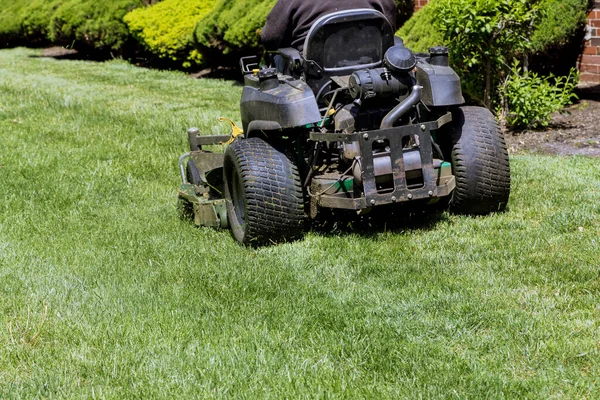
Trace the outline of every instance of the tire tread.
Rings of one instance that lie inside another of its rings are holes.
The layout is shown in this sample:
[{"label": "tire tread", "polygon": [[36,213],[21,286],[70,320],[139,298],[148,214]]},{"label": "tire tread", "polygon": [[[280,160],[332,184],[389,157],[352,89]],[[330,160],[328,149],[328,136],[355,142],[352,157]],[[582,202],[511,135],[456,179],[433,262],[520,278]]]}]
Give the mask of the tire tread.
[{"label": "tire tread", "polygon": [[[304,215],[303,194],[298,170],[296,166],[286,155],[259,138],[249,138],[247,139],[238,139],[227,148],[225,157],[230,160],[242,179],[246,198],[245,225],[238,230],[232,229],[235,238],[243,244],[259,245],[263,244],[294,240],[302,236],[304,227]],[[234,212],[232,202],[228,200],[228,213]]]},{"label": "tire tread", "polygon": [[460,214],[469,214],[480,215],[505,210],[510,194],[510,165],[506,145],[498,124],[491,112],[483,107],[472,107],[466,106],[455,109],[453,113],[454,120],[451,135],[452,148],[451,156],[456,182],[456,186],[449,204],[450,211]]}]

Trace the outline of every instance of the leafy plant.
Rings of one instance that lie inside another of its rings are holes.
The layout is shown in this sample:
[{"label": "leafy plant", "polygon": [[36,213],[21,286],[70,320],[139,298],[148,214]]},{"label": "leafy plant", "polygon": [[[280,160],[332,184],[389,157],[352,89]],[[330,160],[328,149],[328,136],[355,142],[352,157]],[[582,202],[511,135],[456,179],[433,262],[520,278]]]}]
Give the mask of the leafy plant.
[{"label": "leafy plant", "polygon": [[[528,69],[529,59],[535,60],[532,66],[538,71],[556,71],[566,74],[575,62],[574,57],[578,54],[577,50],[561,50],[562,46],[568,48],[576,47],[580,32],[585,23],[591,1],[585,0],[431,0],[428,5],[415,14],[398,32],[408,46],[417,51],[425,51],[434,44],[444,44],[450,46],[453,65],[461,77],[465,94],[472,101],[494,107],[499,104],[497,89],[511,72],[514,59],[521,61],[524,71]],[[563,53],[570,60],[561,59]]]},{"label": "leafy plant", "polygon": [[14,1],[0,0],[0,40],[5,44],[48,40],[57,44],[73,44],[90,48],[114,51],[120,51],[129,37],[128,29],[122,20],[124,15],[131,10],[142,5],[142,0],[117,0],[113,1],[73,0],[18,0]]},{"label": "leafy plant", "polygon": [[153,6],[136,9],[125,15],[124,20],[135,38],[147,49],[161,58],[167,58],[171,60],[181,62],[184,67],[189,67],[192,63],[199,64],[202,58],[199,52],[193,48],[193,33],[197,22],[206,16],[213,9],[216,0],[165,0]]},{"label": "leafy plant", "polygon": [[265,22],[268,14],[277,0],[248,0],[243,2],[232,0],[219,0],[211,13],[197,23],[195,31],[195,37],[198,44],[209,49],[217,49],[225,54],[243,49],[248,50],[259,48],[259,37],[258,32]]},{"label": "leafy plant", "polygon": [[540,17],[537,22],[531,38],[533,51],[541,52],[550,47],[563,45],[568,43],[569,37],[573,35],[576,30],[586,24],[590,0],[543,0],[539,1]]},{"label": "leafy plant", "polygon": [[506,67],[515,59],[523,56],[531,47],[530,36],[538,9],[535,3],[527,0],[498,0],[494,1],[482,0],[437,1],[434,8],[438,19],[438,25],[446,43],[450,46],[454,66],[466,77],[473,73],[479,76],[483,76],[483,93],[474,92],[468,93],[491,109],[495,81],[505,75]]},{"label": "leafy plant", "polygon": [[23,13],[22,12],[27,6],[29,2],[25,0],[0,0],[0,45],[4,45],[9,44],[13,41],[17,40],[22,33],[21,29],[22,17]]},{"label": "leafy plant", "polygon": [[577,97],[574,91],[578,81],[578,72],[573,69],[569,75],[563,77],[551,76],[541,76],[533,72],[524,72],[515,61],[510,74],[500,89],[501,106],[498,111],[499,116],[510,126],[517,129],[528,128],[540,128],[547,127],[550,121],[552,113],[560,110],[571,103]]},{"label": "leafy plant", "polygon": [[29,2],[29,4],[22,12],[22,31],[25,36],[32,39],[41,38],[47,38],[51,24],[52,18],[58,7],[60,7],[63,2],[62,0],[46,1],[48,0],[34,0]]},{"label": "leafy plant", "polygon": [[129,36],[128,30],[122,18],[131,10],[142,5],[141,0],[115,0],[108,2],[99,2],[92,0],[65,0],[58,6],[51,19],[48,34],[49,39],[54,42],[67,43],[78,41],[86,46],[98,49],[120,50]]},{"label": "leafy plant", "polygon": [[404,40],[406,46],[415,51],[420,52],[426,52],[430,48],[444,43],[444,39],[440,30],[435,28],[436,20],[436,11],[434,7],[424,7],[418,11],[397,31],[396,35],[400,37]]}]

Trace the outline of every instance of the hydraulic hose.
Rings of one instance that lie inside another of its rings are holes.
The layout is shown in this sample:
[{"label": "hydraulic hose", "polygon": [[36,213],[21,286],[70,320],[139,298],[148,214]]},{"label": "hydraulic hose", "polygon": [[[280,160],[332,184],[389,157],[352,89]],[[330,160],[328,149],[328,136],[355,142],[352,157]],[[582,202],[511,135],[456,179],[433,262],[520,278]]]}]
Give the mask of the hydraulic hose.
[{"label": "hydraulic hose", "polygon": [[383,119],[380,126],[380,129],[392,128],[395,122],[396,122],[410,110],[414,106],[419,103],[421,99],[421,95],[423,87],[419,85],[414,85],[412,91],[408,97],[400,103],[387,114]]}]

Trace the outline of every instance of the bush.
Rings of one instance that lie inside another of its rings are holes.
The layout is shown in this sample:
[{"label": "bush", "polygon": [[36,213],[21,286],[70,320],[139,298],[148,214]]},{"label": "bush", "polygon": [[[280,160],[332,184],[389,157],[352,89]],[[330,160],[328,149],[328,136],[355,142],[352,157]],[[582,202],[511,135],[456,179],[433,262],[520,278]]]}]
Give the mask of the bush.
[{"label": "bush", "polygon": [[165,0],[153,6],[135,9],[126,15],[124,19],[134,37],[148,50],[159,57],[176,61],[185,67],[189,67],[192,63],[199,64],[201,60],[201,55],[193,46],[193,33],[198,21],[208,15],[215,5],[216,0]]},{"label": "bush", "polygon": [[404,40],[405,45],[414,51],[419,52],[427,52],[429,48],[444,44],[444,39],[439,29],[436,28],[436,13],[434,7],[424,7],[418,11],[397,31],[396,35],[400,37]]},{"label": "bush", "polygon": [[22,22],[23,9],[25,9],[30,2],[26,0],[0,0],[0,45],[4,46],[9,45],[13,42],[19,39],[22,34],[21,26]]},{"label": "bush", "polygon": [[53,16],[57,8],[64,2],[60,0],[49,1],[45,0],[34,0],[29,2],[29,5],[22,11],[22,29],[23,35],[31,40],[40,39],[47,39]]},{"label": "bush", "polygon": [[543,14],[533,33],[532,41],[534,53],[530,58],[530,68],[544,75],[552,74],[561,76],[568,75],[570,70],[577,67],[577,63],[585,47],[585,42],[587,15],[592,6],[593,0],[543,0],[540,7]]},{"label": "bush", "polygon": [[542,52],[549,48],[568,44],[569,38],[579,29],[585,26],[590,5],[590,0],[542,0],[538,3],[541,14],[539,22],[537,22],[531,38],[533,51]]},{"label": "bush", "polygon": [[133,9],[142,5],[142,0],[115,0],[107,1],[85,0],[65,0],[58,6],[51,19],[48,34],[50,40],[57,43],[79,42],[74,45],[82,44],[87,47],[105,50],[121,50],[129,36],[129,32],[123,20],[124,16]]},{"label": "bush", "polygon": [[[198,44],[205,49],[213,49],[226,54],[242,52],[246,53],[257,52],[261,49],[258,32],[264,26],[267,16],[277,0],[247,0],[243,1],[229,0],[219,0],[212,12],[198,23],[195,32],[195,37]],[[414,0],[396,0],[398,11],[397,21],[404,22],[413,13],[414,5]]]},{"label": "bush", "polygon": [[12,1],[0,0],[0,37],[6,46],[12,43],[35,42],[48,40],[57,44],[68,45],[104,50],[120,51],[129,37],[129,32],[123,20],[124,15],[133,9],[142,5],[144,0],[120,0],[106,1],[84,0],[16,0]]},{"label": "bush", "polygon": [[[588,12],[591,8],[593,1],[587,0],[533,0],[530,4],[536,4],[539,12],[535,20],[534,28],[531,33],[532,51],[537,52],[542,52],[549,48],[569,44],[569,38],[579,29],[586,24]],[[403,25],[399,31],[403,38],[413,43],[412,47],[418,51],[425,51],[426,47],[442,38],[435,8],[435,4],[441,2],[449,2],[446,0],[431,0],[427,5],[416,13]],[[496,0],[484,2],[488,5],[498,3]],[[426,46],[420,45],[421,41]]]},{"label": "bush", "polygon": [[208,49],[217,49],[225,54],[242,50],[250,51],[259,48],[259,37],[257,32],[265,23],[266,17],[277,0],[247,0],[243,1],[229,0],[219,0],[211,13],[199,21],[195,30],[195,38],[198,44]]},{"label": "bush", "polygon": [[396,25],[398,27],[402,26],[406,21],[410,19],[414,12],[415,4],[415,0],[395,0],[397,8],[397,12]]},{"label": "bush", "polygon": [[513,60],[523,57],[532,48],[529,40],[537,12],[537,6],[528,0],[440,0],[433,5],[437,18],[437,25],[450,48],[453,65],[463,77],[474,80],[468,88],[467,95],[491,108],[495,93],[495,88],[504,79],[506,66],[512,64]]},{"label": "bush", "polygon": [[573,69],[569,75],[564,77],[555,77],[551,75],[547,77],[543,77],[533,72],[526,73],[515,64],[510,75],[500,90],[501,104],[498,113],[509,126],[518,129],[547,127],[552,113],[561,110],[578,97],[573,93],[578,80],[578,73]]},{"label": "bush", "polygon": [[[433,44],[445,44],[450,47],[453,65],[463,80],[463,86],[469,100],[484,103],[489,107],[500,100],[494,94],[495,89],[511,72],[508,67],[515,59],[524,60],[526,69],[528,59],[534,59],[533,67],[548,72],[556,70],[566,75],[575,62],[579,49],[578,44],[591,2],[586,0],[431,0],[429,4],[417,13],[397,33],[405,39],[406,45],[417,51],[425,51]],[[544,52],[548,52],[548,56],[540,57]]]}]

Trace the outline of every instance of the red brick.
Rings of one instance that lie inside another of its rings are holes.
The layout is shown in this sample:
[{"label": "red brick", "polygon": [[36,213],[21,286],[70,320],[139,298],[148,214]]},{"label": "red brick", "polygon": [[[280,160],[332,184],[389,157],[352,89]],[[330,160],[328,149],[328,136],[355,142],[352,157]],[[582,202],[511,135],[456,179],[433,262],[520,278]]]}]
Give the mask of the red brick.
[{"label": "red brick", "polygon": [[589,46],[591,47],[586,47],[584,50],[584,55],[596,55],[600,54],[599,52],[598,54],[598,47],[593,47]]},{"label": "red brick", "polygon": [[600,74],[582,73],[580,75],[580,81],[584,82],[599,83],[600,83]]},{"label": "red brick", "polygon": [[425,6],[428,2],[428,0],[417,0],[413,3],[415,3],[415,11],[416,11]]},{"label": "red brick", "polygon": [[598,65],[586,64],[581,64],[579,69],[580,69],[581,72],[586,72],[595,74],[599,74],[600,72],[599,66]]},{"label": "red brick", "polygon": [[593,27],[600,27],[600,19],[595,19],[593,20],[589,20],[589,25]]},{"label": "red brick", "polygon": [[600,56],[598,55],[583,55],[581,61],[582,64],[587,64],[600,65]]}]

